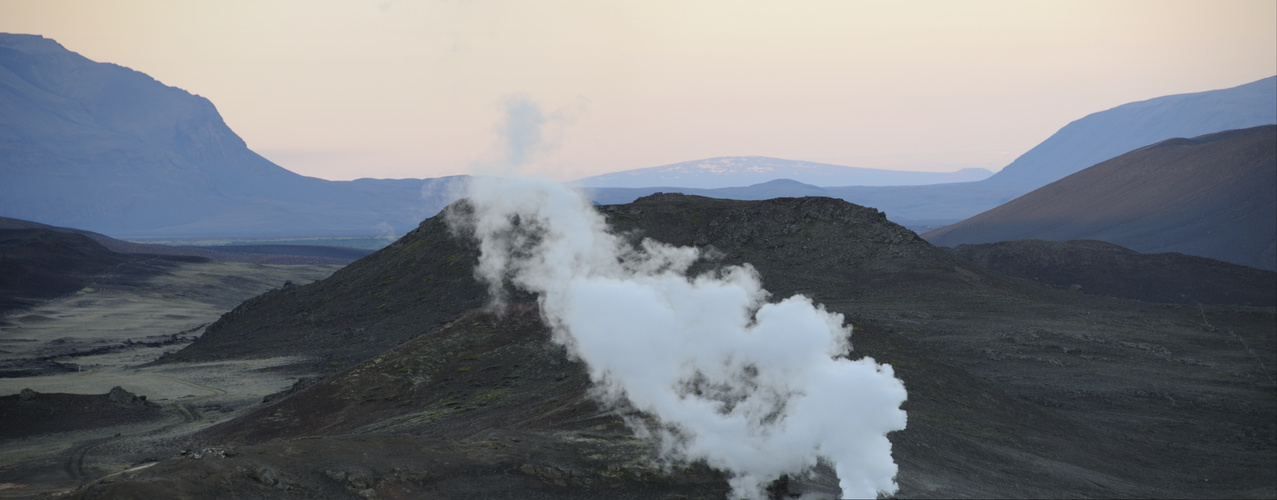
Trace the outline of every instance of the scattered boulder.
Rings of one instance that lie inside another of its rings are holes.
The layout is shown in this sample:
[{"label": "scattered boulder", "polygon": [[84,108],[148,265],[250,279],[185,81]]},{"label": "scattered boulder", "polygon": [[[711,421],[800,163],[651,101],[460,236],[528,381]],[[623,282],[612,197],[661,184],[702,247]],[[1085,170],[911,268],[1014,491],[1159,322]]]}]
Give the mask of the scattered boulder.
[{"label": "scattered boulder", "polygon": [[122,405],[139,406],[147,405],[146,396],[139,396],[126,390],[119,386],[114,386],[107,395],[109,402]]}]

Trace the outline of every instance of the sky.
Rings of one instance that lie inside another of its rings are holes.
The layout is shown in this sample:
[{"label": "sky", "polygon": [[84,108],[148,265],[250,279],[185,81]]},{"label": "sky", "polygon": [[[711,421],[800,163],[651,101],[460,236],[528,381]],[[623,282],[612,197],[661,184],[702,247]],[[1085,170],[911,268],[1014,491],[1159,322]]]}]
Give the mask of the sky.
[{"label": "sky", "polygon": [[[93,60],[120,64],[213,101],[229,126],[257,153],[294,172],[327,179],[420,178],[470,173],[514,157],[526,172],[562,180],[712,157],[754,155],[864,167],[932,171],[977,167],[997,171],[1074,119],[1129,102],[1167,95],[1232,87],[1277,74],[1277,0],[1131,1],[629,1],[189,0],[0,0],[0,32],[40,34]],[[513,155],[505,144],[511,116],[531,117],[538,139]]]}]

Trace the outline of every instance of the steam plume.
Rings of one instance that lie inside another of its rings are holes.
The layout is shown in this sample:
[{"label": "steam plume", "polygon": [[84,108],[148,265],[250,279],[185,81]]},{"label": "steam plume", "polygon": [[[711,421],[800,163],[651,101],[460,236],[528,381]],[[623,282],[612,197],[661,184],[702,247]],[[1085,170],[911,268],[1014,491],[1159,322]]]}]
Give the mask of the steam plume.
[{"label": "steam plume", "polygon": [[469,190],[473,214],[451,214],[454,227],[473,234],[482,249],[476,272],[498,300],[506,282],[538,294],[541,313],[554,332],[553,338],[586,364],[601,400],[630,406],[653,417],[628,422],[637,433],[658,439],[666,459],[703,461],[730,474],[734,498],[761,498],[766,485],[783,473],[797,474],[812,469],[821,458],[835,467],[844,496],[868,497],[896,491],[896,468],[886,433],[905,428],[906,414],[899,408],[907,394],[889,365],[878,365],[870,358],[847,360],[850,333],[840,314],[829,312],[800,294],[771,304],[752,266],[734,266],[698,276],[688,276],[688,267],[700,257],[697,250],[645,240],[636,248],[608,230],[603,218],[581,194],[548,180],[476,178]]},{"label": "steam plume", "polygon": [[585,111],[589,100],[582,97],[570,100],[562,105],[548,108],[527,96],[520,94],[512,94],[503,98],[500,103],[503,118],[494,126],[495,139],[492,150],[484,158],[471,164],[471,171],[481,175],[507,175],[518,169],[547,172],[561,170],[561,165],[556,165],[553,157],[566,135],[567,130],[574,124],[579,114]]},{"label": "steam plume", "polygon": [[539,104],[525,97],[517,96],[507,98],[504,103],[506,119],[502,124],[498,135],[503,138],[504,152],[504,164],[509,165],[521,165],[531,162],[534,155],[543,144],[542,129],[547,120]]}]

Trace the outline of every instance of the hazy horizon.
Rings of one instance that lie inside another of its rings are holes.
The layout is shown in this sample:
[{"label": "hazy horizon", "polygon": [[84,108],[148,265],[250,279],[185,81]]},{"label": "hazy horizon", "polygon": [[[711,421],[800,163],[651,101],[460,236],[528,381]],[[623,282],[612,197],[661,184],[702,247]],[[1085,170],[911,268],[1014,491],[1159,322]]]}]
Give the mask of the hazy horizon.
[{"label": "hazy horizon", "polygon": [[105,3],[72,0],[32,3],[0,0],[0,31],[43,35],[92,60],[120,64],[213,101],[228,124],[255,152],[296,173],[329,179],[435,177],[470,173],[511,153],[502,150],[503,124],[513,103],[524,106],[539,135],[534,148],[518,153],[525,171],[564,180],[714,157],[761,156],[867,168],[948,172],[970,167],[997,171],[1071,121],[1127,102],[1237,86],[1277,74],[1277,3],[1261,1],[1199,2],[820,2],[795,5],[737,3],[445,2],[225,2],[202,4],[137,1]]}]

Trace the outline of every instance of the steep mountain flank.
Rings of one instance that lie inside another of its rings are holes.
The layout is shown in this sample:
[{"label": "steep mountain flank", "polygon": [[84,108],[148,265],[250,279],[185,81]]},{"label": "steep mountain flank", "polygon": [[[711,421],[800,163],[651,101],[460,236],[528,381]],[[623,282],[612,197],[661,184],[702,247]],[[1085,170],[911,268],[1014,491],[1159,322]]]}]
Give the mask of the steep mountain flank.
[{"label": "steep mountain flank", "polygon": [[388,230],[402,233],[449,202],[449,186],[458,179],[329,181],[293,174],[256,154],[225,124],[213,104],[205,98],[163,84],[142,73],[113,64],[92,62],[49,39],[32,35],[0,34],[0,180],[0,214],[57,225],[81,228],[117,236],[377,235]]},{"label": "steep mountain flank", "polygon": [[1277,271],[1277,127],[1272,125],[1207,135],[1191,139],[1173,139],[1142,148],[1084,170],[966,221],[924,234],[934,244],[945,246],[1029,239],[1062,240],[1087,239],[1105,241],[1145,253],[1176,252]]}]

